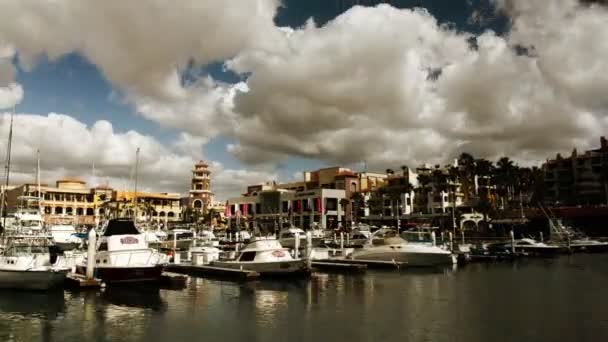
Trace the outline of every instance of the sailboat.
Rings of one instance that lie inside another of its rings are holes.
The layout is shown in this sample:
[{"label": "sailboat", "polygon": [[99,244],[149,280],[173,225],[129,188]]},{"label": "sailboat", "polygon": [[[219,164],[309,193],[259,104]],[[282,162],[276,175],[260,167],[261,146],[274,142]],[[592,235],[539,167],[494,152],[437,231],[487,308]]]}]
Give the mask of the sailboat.
[{"label": "sailboat", "polygon": [[[51,258],[49,248],[52,243],[48,237],[37,235],[24,235],[20,234],[10,235],[4,229],[2,232],[2,243],[4,247],[0,253],[0,288],[36,290],[47,290],[62,284],[68,272],[68,268],[54,266],[51,262]],[[0,212],[3,216],[3,228],[6,223],[4,212],[5,209],[6,189],[9,183],[11,150],[13,127],[13,123],[14,109],[11,115],[9,138],[7,149],[6,179],[5,188],[2,194],[2,201],[0,207]]]}]

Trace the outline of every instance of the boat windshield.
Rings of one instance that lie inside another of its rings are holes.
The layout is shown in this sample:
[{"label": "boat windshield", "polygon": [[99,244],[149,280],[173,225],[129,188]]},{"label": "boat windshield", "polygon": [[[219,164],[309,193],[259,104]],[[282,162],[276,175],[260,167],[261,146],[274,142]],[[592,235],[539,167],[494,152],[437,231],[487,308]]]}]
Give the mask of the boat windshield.
[{"label": "boat windshield", "polygon": [[32,220],[21,220],[20,223],[22,227],[31,228],[38,228],[40,225],[40,221]]},{"label": "boat windshield", "polygon": [[45,254],[49,252],[48,247],[44,246],[32,246],[25,245],[21,246],[13,246],[6,251],[5,255],[8,256],[25,256],[33,254]]}]

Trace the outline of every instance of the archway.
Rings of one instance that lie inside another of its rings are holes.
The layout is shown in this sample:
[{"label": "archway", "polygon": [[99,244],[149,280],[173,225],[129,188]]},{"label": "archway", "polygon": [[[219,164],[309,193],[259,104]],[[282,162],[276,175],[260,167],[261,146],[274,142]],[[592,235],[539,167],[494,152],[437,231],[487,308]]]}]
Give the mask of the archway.
[{"label": "archway", "polygon": [[202,207],[202,201],[200,200],[195,200],[193,203],[193,207],[197,209],[203,208]]}]

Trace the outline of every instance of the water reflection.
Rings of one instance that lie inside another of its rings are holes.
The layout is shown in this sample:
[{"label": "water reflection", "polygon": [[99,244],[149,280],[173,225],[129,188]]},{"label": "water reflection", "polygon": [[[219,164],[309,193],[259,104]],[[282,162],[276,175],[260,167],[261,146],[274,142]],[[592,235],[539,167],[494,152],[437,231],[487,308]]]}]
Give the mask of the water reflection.
[{"label": "water reflection", "polygon": [[192,279],[185,290],[179,291],[124,288],[109,288],[101,292],[60,292],[47,294],[0,292],[0,341],[188,341],[211,340],[234,341],[394,341],[553,341],[603,341],[608,334],[606,295],[608,255],[590,258],[579,256],[550,261],[538,260],[514,263],[472,264],[457,270],[425,270],[413,269],[396,272],[370,270],[362,275],[315,273],[309,280],[289,281],[259,281],[243,284],[202,279]]}]

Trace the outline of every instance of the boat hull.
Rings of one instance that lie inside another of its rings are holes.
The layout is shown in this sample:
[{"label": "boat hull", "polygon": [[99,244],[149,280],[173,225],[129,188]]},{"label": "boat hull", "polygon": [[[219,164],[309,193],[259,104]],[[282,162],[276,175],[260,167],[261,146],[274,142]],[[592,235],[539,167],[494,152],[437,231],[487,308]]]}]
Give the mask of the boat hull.
[{"label": "boat hull", "polygon": [[12,289],[35,290],[43,291],[62,286],[67,274],[67,269],[59,271],[49,270],[34,270],[26,271],[4,270],[0,270],[0,289]]},{"label": "boat hull", "polygon": [[234,269],[240,269],[254,271],[258,273],[262,276],[271,275],[302,275],[311,273],[305,260],[285,260],[287,261],[259,262],[249,262],[227,261],[216,261],[212,262],[212,266]]},{"label": "boat hull", "polygon": [[516,246],[515,251],[520,253],[524,253],[525,255],[539,257],[556,257],[560,255],[563,251],[563,249],[558,247],[545,247],[523,246]]},{"label": "boat hull", "polygon": [[581,253],[603,253],[608,252],[608,243],[587,243],[583,242],[577,243],[575,242],[570,245],[570,249],[572,252]]},{"label": "boat hull", "polygon": [[[163,268],[160,264],[155,266],[143,267],[95,267],[95,277],[101,280],[107,284],[136,283],[158,282],[160,280]],[[82,266],[77,266],[77,273],[82,274],[86,274],[86,268]]]},{"label": "boat hull", "polygon": [[456,261],[452,254],[426,253],[410,253],[386,251],[371,251],[367,252],[355,253],[352,257],[353,260],[385,261],[392,261],[406,263],[407,267],[431,267],[449,265],[453,265]]}]

